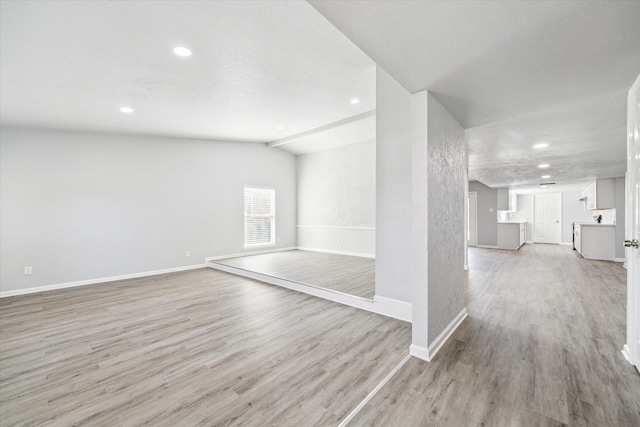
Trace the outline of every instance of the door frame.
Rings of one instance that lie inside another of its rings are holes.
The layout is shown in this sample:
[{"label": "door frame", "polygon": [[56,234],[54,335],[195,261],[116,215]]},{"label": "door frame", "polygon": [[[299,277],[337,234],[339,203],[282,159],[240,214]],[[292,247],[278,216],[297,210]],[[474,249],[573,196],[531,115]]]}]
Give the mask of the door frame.
[{"label": "door frame", "polygon": [[[636,156],[640,156],[640,137],[639,133],[640,123],[640,74],[629,90],[627,108],[627,173],[625,179],[625,201],[626,209],[625,240],[640,239],[640,197],[640,162]],[[638,248],[626,247],[627,275],[627,330],[626,343],[623,348],[622,353],[628,361],[640,371],[640,283],[640,256]]]},{"label": "door frame", "polygon": [[[468,193],[468,197],[469,203],[468,208],[468,212],[470,212],[472,208],[472,204],[470,198],[471,200],[472,196],[474,201],[473,206],[475,210],[475,215],[473,227],[469,227],[466,238],[467,238],[468,245],[473,247],[477,246],[477,219],[478,215],[477,206],[477,192],[473,191]],[[471,216],[469,214],[468,223],[471,224]],[[471,236],[472,232],[473,228],[473,236]],[[470,236],[473,239],[469,239]]]},{"label": "door frame", "polygon": [[[563,211],[562,206],[563,202],[562,197],[562,193],[558,192],[553,192],[551,193],[541,193],[533,194],[533,199],[532,204],[533,208],[532,217],[533,220],[532,225],[532,241],[535,245],[535,243],[562,244],[562,231]],[[558,242],[541,242],[537,240],[536,229],[536,196],[548,196],[551,195],[559,195],[559,217],[557,229],[558,237]]]}]

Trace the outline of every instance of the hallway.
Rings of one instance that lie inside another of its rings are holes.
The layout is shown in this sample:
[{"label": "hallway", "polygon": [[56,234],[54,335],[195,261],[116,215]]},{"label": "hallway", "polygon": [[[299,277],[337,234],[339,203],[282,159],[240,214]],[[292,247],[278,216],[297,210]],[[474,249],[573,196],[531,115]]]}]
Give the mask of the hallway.
[{"label": "hallway", "polygon": [[446,426],[540,426],[555,425],[640,426],[640,375],[625,360],[620,351],[625,342],[626,270],[619,263],[585,260],[567,246],[527,244],[519,252],[470,248],[467,299],[469,316],[430,364],[413,358],[397,374],[363,409],[350,425],[396,425],[400,419],[403,426],[441,425]]}]

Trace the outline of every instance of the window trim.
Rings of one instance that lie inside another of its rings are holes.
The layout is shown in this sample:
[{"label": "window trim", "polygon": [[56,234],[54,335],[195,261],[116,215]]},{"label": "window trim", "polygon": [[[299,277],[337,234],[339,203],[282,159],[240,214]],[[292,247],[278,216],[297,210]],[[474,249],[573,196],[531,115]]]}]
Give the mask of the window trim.
[{"label": "window trim", "polygon": [[[256,249],[268,247],[274,247],[277,245],[276,228],[276,189],[272,187],[257,186],[251,185],[244,185],[243,190],[243,246],[245,250],[252,249]],[[256,190],[266,190],[271,192],[271,215],[247,215],[244,211],[244,201],[247,189]],[[246,221],[247,217],[252,217],[257,218],[261,217],[266,218],[272,218],[271,225],[271,241],[267,243],[261,243],[247,244],[246,227]]]}]

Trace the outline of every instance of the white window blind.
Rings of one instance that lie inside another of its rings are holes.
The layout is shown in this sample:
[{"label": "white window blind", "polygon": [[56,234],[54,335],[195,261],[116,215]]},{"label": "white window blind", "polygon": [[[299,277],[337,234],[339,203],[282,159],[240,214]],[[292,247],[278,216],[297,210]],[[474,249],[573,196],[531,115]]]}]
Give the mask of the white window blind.
[{"label": "white window blind", "polygon": [[244,247],[275,244],[275,190],[271,189],[248,187],[244,187]]}]

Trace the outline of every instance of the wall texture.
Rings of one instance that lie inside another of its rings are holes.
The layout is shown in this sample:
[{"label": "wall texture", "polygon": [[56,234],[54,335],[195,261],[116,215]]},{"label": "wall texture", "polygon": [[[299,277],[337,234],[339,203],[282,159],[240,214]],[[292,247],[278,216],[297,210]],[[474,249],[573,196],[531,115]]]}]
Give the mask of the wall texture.
[{"label": "wall texture", "polygon": [[[295,219],[295,158],[291,154],[259,144],[214,142],[195,140],[17,129],[0,129],[0,222],[2,271],[0,290],[7,291],[173,268],[204,263],[204,257],[243,252],[243,188],[244,184],[275,188],[278,247],[294,246],[296,242]],[[33,267],[33,275],[23,275],[25,265]]]},{"label": "wall texture", "polygon": [[464,307],[464,217],[465,153],[464,130],[453,117],[432,95],[428,93],[428,152],[427,156],[428,164],[428,263],[429,281],[428,292],[429,304],[428,309],[429,343],[433,343],[436,338],[459,313]]},{"label": "wall texture", "polygon": [[297,200],[298,246],[315,249],[364,254],[374,256],[375,252],[376,167],[376,144],[374,140],[349,145],[297,157]]},{"label": "wall texture", "polygon": [[411,303],[411,246],[412,232],[411,228],[412,200],[411,188],[412,184],[411,169],[412,165],[411,128],[411,95],[382,69],[377,66],[376,89],[376,225],[376,265],[375,278],[376,295]]},{"label": "wall texture", "polygon": [[469,192],[477,192],[477,245],[497,246],[497,190],[490,188],[478,181],[471,181],[469,184]]}]

